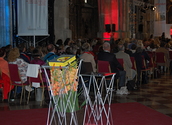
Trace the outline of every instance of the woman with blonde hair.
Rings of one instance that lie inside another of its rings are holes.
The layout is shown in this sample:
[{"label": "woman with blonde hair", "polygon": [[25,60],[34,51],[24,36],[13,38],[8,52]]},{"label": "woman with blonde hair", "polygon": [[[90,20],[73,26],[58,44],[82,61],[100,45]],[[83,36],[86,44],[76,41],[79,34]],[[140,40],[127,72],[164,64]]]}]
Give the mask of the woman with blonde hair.
[{"label": "woman with blonde hair", "polygon": [[[20,53],[18,48],[14,48],[11,50],[10,51],[8,55],[8,63],[11,64],[17,64],[18,66],[19,73],[21,78],[21,80],[23,83],[27,81],[27,77],[26,74],[28,66],[28,63],[26,62],[21,58],[20,57]],[[31,88],[30,87],[26,87],[26,90],[31,91]],[[20,90],[17,91],[17,93],[20,93],[21,91],[21,87]]]}]

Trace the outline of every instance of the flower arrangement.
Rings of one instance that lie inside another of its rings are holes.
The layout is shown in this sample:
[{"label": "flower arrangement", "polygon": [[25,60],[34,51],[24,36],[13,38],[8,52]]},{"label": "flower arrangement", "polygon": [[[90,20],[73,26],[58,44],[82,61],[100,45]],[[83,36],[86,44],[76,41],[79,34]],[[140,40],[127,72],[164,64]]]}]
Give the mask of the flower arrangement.
[{"label": "flower arrangement", "polygon": [[58,105],[57,106],[58,111],[61,112],[73,112],[80,109],[79,108],[79,107],[77,95],[78,78],[77,77],[78,69],[77,65],[70,65],[64,68],[56,68],[53,66],[51,70],[51,87],[54,97],[55,98]]}]

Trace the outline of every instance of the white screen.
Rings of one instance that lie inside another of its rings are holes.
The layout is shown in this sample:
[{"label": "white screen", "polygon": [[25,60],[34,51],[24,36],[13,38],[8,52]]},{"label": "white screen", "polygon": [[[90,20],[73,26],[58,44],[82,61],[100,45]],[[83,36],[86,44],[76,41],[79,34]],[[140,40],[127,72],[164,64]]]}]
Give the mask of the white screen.
[{"label": "white screen", "polygon": [[48,35],[48,0],[18,0],[17,8],[18,14],[18,36],[22,36],[41,35]]}]

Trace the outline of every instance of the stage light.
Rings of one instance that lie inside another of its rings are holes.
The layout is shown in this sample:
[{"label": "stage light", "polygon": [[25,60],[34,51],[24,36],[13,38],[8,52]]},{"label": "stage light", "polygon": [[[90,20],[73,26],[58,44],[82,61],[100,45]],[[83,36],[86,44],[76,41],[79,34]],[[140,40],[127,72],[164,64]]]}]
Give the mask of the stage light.
[{"label": "stage light", "polygon": [[155,11],[156,7],[152,6],[151,5],[151,10],[154,11]]}]

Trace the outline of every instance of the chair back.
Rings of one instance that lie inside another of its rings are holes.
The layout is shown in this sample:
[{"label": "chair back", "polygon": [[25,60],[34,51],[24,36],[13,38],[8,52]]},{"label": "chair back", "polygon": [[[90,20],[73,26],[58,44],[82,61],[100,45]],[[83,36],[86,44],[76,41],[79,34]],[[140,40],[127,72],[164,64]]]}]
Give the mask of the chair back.
[{"label": "chair back", "polygon": [[169,51],[169,59],[172,60],[172,51]]},{"label": "chair back", "polygon": [[44,82],[42,76],[42,74],[39,70],[38,77],[37,78],[33,77],[31,77],[27,76],[28,80],[30,85],[32,85],[32,82],[40,84],[39,86],[41,87],[45,87]]},{"label": "chair back", "polygon": [[[28,80],[31,86],[32,84],[32,82],[39,83],[41,83],[43,87],[43,80],[42,75],[44,75],[44,71],[42,69],[42,72],[39,64],[29,64],[28,67],[26,75],[27,75]],[[30,73],[31,71],[31,75]],[[33,72],[35,73],[32,73]]]},{"label": "chair back", "polygon": [[9,72],[11,81],[14,82],[16,81],[21,82],[21,80],[18,69],[18,65],[16,64],[8,64],[9,68]]},{"label": "chair back", "polygon": [[155,67],[155,62],[154,58],[152,54],[148,54],[150,58],[148,65],[148,67],[153,68]]},{"label": "chair back", "polygon": [[142,69],[147,69],[147,67],[145,59],[143,55],[142,56]]},{"label": "chair back", "polygon": [[81,69],[80,74],[84,74],[91,73],[93,72],[93,68],[91,62],[82,62],[81,67]]},{"label": "chair back", "polygon": [[121,58],[119,58],[117,59],[119,63],[120,63],[123,68],[124,68],[124,60]]},{"label": "chair back", "polygon": [[111,72],[110,65],[108,61],[104,61],[98,60],[97,65],[97,71],[99,72],[101,72],[104,73],[102,72],[106,73],[110,73]]},{"label": "chair back", "polygon": [[165,63],[166,62],[165,55],[163,52],[156,52],[155,55],[155,62],[158,63]]},{"label": "chair back", "polygon": [[39,71],[38,76],[37,78],[27,76],[29,80],[29,82],[33,82],[42,83],[43,82],[42,77],[40,72]]},{"label": "chair back", "polygon": [[132,69],[137,70],[135,58],[134,57],[130,57],[130,59],[132,63]]}]

